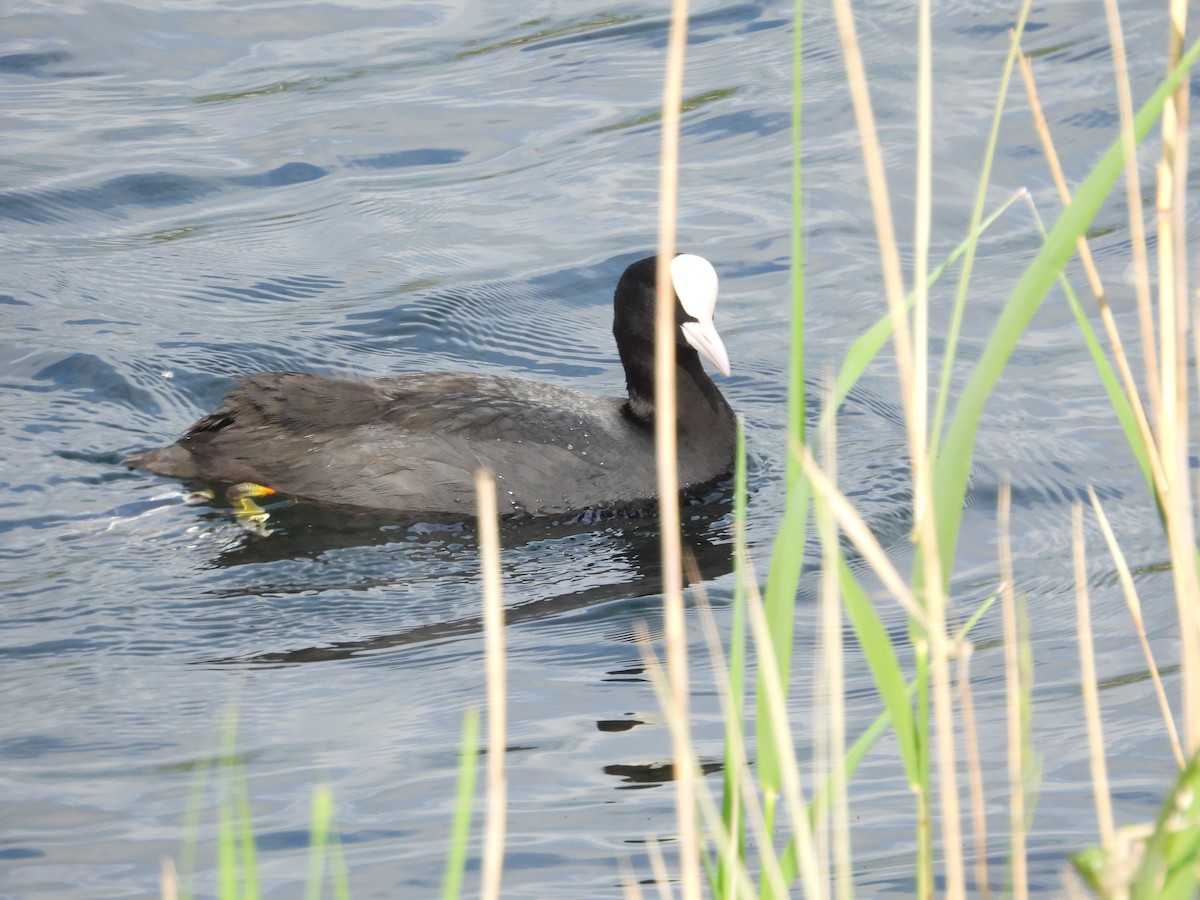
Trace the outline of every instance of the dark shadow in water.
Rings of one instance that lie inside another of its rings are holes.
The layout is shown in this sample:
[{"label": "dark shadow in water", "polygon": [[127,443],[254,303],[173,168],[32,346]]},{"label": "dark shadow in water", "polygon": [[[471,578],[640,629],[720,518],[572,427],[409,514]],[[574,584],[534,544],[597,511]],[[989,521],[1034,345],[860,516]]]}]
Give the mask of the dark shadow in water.
[{"label": "dark shadow in water", "polygon": [[[612,764],[604,766],[605,773],[622,779],[625,783],[619,789],[629,790],[661,786],[674,780],[674,763],[633,764]],[[700,769],[703,775],[721,772],[724,764],[720,762],[700,763]]]},{"label": "dark shadow in water", "polygon": [[[507,624],[555,616],[606,602],[662,593],[661,539],[653,517],[617,519],[608,522],[521,520],[503,523],[501,542],[508,551],[536,541],[553,540],[602,529],[616,549],[609,559],[624,565],[623,577],[617,582],[526,600],[505,606]],[[241,544],[218,555],[212,562],[217,568],[316,557],[331,550],[394,543],[415,528],[449,530],[463,546],[457,553],[470,554],[478,550],[474,522],[424,523],[403,528],[374,515],[298,506],[271,511],[270,524],[281,531],[265,537],[250,536]],[[290,650],[203,661],[199,664],[247,664],[276,666],[350,658],[407,645],[422,644],[482,632],[482,618],[477,614],[448,621],[427,623],[368,638]],[[701,504],[686,507],[682,530],[684,549],[696,566],[684,566],[687,585],[714,579],[732,571],[731,549],[716,524],[728,514],[728,495],[718,495]],[[312,590],[312,584],[298,584],[289,589],[273,583],[267,590],[274,594]],[[344,585],[346,590],[365,590],[393,583],[380,580]],[[247,591],[243,585],[234,594],[242,597]]]},{"label": "dark shadow in water", "polygon": [[[81,210],[121,217],[128,208],[157,209],[194,203],[203,198],[238,188],[277,189],[318,180],[330,174],[329,169],[309,163],[293,161],[258,173],[232,176],[195,175],[165,170],[135,172],[114,177],[93,185],[28,191],[0,191],[0,218],[31,224],[42,224],[77,220]],[[467,151],[455,148],[419,148],[348,161],[351,166],[382,169],[452,164],[467,156]],[[52,54],[17,54],[0,57],[0,74],[15,70],[27,75],[47,77],[43,67],[61,60]]]},{"label": "dark shadow in water", "polygon": [[65,71],[59,67],[73,59],[72,55],[65,51],[55,50],[36,52],[22,52],[0,55],[0,74],[33,78],[51,78],[66,79],[95,77],[104,73],[94,70]]},{"label": "dark shadow in water", "polygon": [[306,163],[289,162],[267,171],[247,176],[216,177],[191,175],[169,171],[149,171],[121,175],[91,186],[61,188],[28,192],[0,192],[0,218],[27,223],[47,223],[77,220],[80,209],[118,217],[128,207],[154,209],[189,204],[232,187],[278,188],[315,180],[329,174],[326,169]]},{"label": "dark shadow in water", "polygon": [[606,733],[618,733],[632,730],[633,728],[647,724],[644,720],[633,718],[621,719],[598,720],[596,723],[597,730]]},{"label": "dark shadow in water", "polygon": [[418,166],[446,165],[456,163],[468,156],[468,150],[457,148],[418,148],[420,149],[397,151],[364,157],[348,158],[344,161],[350,167],[373,169],[388,169]]}]

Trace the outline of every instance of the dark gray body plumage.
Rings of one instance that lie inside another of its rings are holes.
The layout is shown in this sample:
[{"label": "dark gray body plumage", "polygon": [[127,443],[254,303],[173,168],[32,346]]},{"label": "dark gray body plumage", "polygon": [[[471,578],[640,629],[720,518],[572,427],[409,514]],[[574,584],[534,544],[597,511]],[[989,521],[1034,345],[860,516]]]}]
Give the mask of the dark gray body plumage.
[{"label": "dark gray body plumage", "polygon": [[[474,473],[485,467],[495,474],[501,514],[552,515],[584,510],[645,508],[657,497],[655,450],[654,324],[656,257],[649,257],[627,267],[614,294],[614,336],[626,377],[627,398],[596,397],[541,382],[518,378],[455,373],[403,375],[372,380],[355,380],[300,373],[268,373],[246,376],[216,411],[198,420],[176,444],[130,457],[125,464],[180,479],[235,484],[250,481],[310,503],[400,512],[470,514],[475,510]],[[677,293],[675,342],[679,489],[686,492],[713,482],[732,469],[736,426],[733,412],[704,369],[692,340],[697,340],[717,367],[729,371],[724,349],[710,321],[717,279],[708,262],[689,256],[684,261],[711,279],[694,290],[702,322],[687,312]]]},{"label": "dark gray body plumage", "polygon": [[[556,514],[586,509],[641,507],[657,495],[653,424],[635,419],[625,398],[596,397],[528,379],[455,373],[405,375],[374,380],[355,380],[297,373],[265,373],[245,377],[219,409],[200,420],[175,444],[129,458],[126,464],[176,478],[225,483],[255,482],[305,501],[358,508],[472,514],[475,507],[474,472],[484,466],[495,474],[501,513]],[[684,490],[711,482],[729,471],[733,450],[733,415],[705,375],[712,392],[702,392],[681,378],[679,405],[693,412],[679,432],[679,487]]]}]

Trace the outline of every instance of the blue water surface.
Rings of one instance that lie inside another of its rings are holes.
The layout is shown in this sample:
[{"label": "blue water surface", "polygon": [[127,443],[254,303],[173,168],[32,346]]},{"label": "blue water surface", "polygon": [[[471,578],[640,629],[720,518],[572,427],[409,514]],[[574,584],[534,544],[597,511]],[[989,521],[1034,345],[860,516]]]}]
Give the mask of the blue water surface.
[{"label": "blue water surface", "polygon": [[[162,857],[181,858],[196,772],[219,759],[222,720],[236,714],[265,896],[294,897],[303,889],[311,789],[330,785],[353,897],[433,896],[441,886],[465,711],[485,701],[475,532],[281,509],[268,538],[243,528],[222,504],[186,504],[181,485],[120,466],[127,453],[166,443],[217,402],[239,372],[286,369],[366,376],[434,369],[510,373],[608,394],[624,389],[611,338],[611,291],[622,267],[655,247],[660,103],[667,25],[664,7],[645,4],[446,2],[129,2],[13,3],[0,11],[0,362],[0,894],[6,897],[122,897],[154,894]],[[669,737],[635,639],[639,622],[660,633],[658,533],[655,520],[510,527],[503,533],[509,675],[507,896],[556,899],[619,896],[623,868],[652,880],[646,839],[674,834]],[[1078,686],[1069,539],[1070,506],[1095,484],[1136,570],[1152,644],[1167,664],[1175,659],[1169,572],[1157,520],[1060,293],[1049,296],[986,409],[955,571],[955,610],[964,617],[996,589],[996,488],[1012,478],[1014,565],[1033,625],[1035,742],[1041,761],[1041,793],[1030,839],[1034,888],[1058,892],[1065,853],[1096,841]],[[746,419],[753,460],[750,542],[763,572],[782,505],[791,215],[792,8],[785,3],[708,1],[692,6],[681,142],[679,245],[711,258],[723,279],[718,321],[734,364],[720,388]],[[804,137],[808,361],[814,395],[859,334],[884,312],[871,211],[833,19],[817,3],[805,16]],[[935,260],[963,238],[1016,6],[975,1],[936,10]],[[1034,7],[1026,38],[1065,167],[1077,182],[1117,135],[1106,25],[1095,1],[1059,0]],[[1097,541],[1091,561],[1098,660],[1119,821],[1151,819],[1173,767],[1118,588]],[[847,401],[840,423],[840,480],[901,568],[912,560],[906,446],[893,365],[875,364]],[[871,0],[856,11],[902,244],[912,246],[916,14],[905,5]],[[863,894],[912,893],[913,803],[891,738],[885,738],[851,783],[856,885]],[[1006,884],[1003,655],[997,614],[980,623],[972,666],[991,815],[993,881]],[[959,354],[969,367],[1038,236],[1028,207],[1017,203],[982,241]],[[1026,187],[1048,221],[1059,209],[1017,88],[1002,124],[989,206]],[[686,534],[723,633],[731,596],[729,506],[720,500],[687,512]],[[816,575],[801,581],[792,710],[799,758],[812,757]],[[698,615],[689,612],[696,741],[705,771],[718,772],[723,750],[720,709]],[[1113,202],[1096,220],[1093,245],[1121,324],[1134,327],[1126,214]],[[1159,2],[1123,2],[1135,99],[1154,88],[1167,38]],[[216,786],[200,795],[195,891],[215,895]],[[863,658],[848,644],[848,728],[856,736],[880,711]],[[947,331],[956,272],[934,288],[936,348]],[[903,640],[904,613],[879,590],[884,623]],[[478,843],[473,843],[467,890],[476,890]]]}]

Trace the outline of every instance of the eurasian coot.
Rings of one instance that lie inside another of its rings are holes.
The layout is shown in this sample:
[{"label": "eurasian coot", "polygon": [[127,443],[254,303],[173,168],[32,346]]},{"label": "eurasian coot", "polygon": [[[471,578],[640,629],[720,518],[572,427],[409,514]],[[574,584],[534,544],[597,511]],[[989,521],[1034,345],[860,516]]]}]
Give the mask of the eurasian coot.
[{"label": "eurasian coot", "polygon": [[[216,411],[200,419],[175,444],[129,457],[125,464],[179,479],[264,487],[308,503],[400,512],[472,514],[475,506],[474,472],[483,466],[495,473],[502,514],[553,515],[586,510],[627,510],[648,505],[656,497],[654,355],[656,256],[629,265],[614,292],[614,335],[626,376],[628,398],[595,397],[535,380],[459,373],[413,374],[362,381],[300,373],[262,373],[244,377]],[[726,400],[701,366],[700,353],[725,375],[730,374],[727,352],[712,322],[719,281],[711,264],[697,255],[676,255],[670,267],[676,295],[676,366],[679,484],[684,493],[719,479],[732,469],[736,420]]]}]

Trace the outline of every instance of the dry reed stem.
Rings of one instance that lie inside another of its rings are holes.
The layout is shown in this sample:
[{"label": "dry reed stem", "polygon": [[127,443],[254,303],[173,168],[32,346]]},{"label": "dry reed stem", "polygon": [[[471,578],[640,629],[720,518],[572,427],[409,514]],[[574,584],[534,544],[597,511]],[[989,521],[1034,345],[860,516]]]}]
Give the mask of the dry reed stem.
[{"label": "dry reed stem", "polygon": [[[944,431],[946,408],[951,396],[950,386],[955,369],[956,357],[979,240],[985,230],[983,213],[1001,127],[1008,101],[1012,72],[1019,50],[1019,39],[1025,28],[1032,0],[1023,0],[1015,28],[1009,29],[1010,46],[1003,67],[974,201],[971,207],[970,221],[949,322],[943,341],[946,349],[942,357],[941,372],[936,391],[936,403],[932,427],[930,432],[931,458],[935,463],[940,454]],[[1028,190],[1021,188],[1011,198],[1010,203]],[[948,266],[955,253],[941,265]],[[999,208],[1007,209],[1007,202]]]},{"label": "dry reed stem", "polygon": [[[781,761],[782,793],[793,827],[801,880],[807,897],[822,897],[815,847],[799,784],[799,770],[787,717],[785,697],[760,593],[756,581],[747,582],[747,608],[750,615],[753,640],[760,657],[759,667],[768,673],[762,681],[769,716],[782,725],[773,730],[776,754]],[[743,762],[738,768],[739,786],[771,896],[787,897],[787,885],[781,880],[779,865],[748,764],[740,730],[734,728],[731,733],[736,750],[735,757]],[[644,625],[638,625],[635,630],[651,682],[666,713],[669,727],[678,727],[666,702],[668,693],[661,665],[654,654]],[[708,792],[704,781],[699,781],[696,800],[720,846],[733,839],[723,827],[720,813]],[[710,613],[707,622],[702,618],[710,648],[722,674],[728,672]],[[716,680],[724,714],[729,717],[732,707],[727,676]],[[738,866],[737,873],[747,898],[756,895],[745,873],[744,866]],[[689,764],[695,767],[695,759],[689,756]]]},{"label": "dry reed stem", "polygon": [[[743,764],[738,771],[740,783],[739,788],[745,798],[749,821],[762,859],[763,867],[777,897],[785,896],[787,888],[779,878],[779,867],[757,798],[748,765],[744,764],[745,756],[744,746],[740,742],[741,733],[734,730],[734,739]],[[650,637],[643,623],[635,623],[634,631],[650,681],[666,717],[668,726],[677,741],[679,724],[675,719],[669,705],[669,686],[662,665],[654,653]],[[710,831],[715,836],[719,847],[725,848],[732,839],[722,826],[721,815],[706,788],[705,782],[700,779],[696,796],[697,806],[704,815]],[[754,888],[747,875],[744,866],[739,866],[736,871],[741,889],[747,897],[754,896]],[[690,753],[689,744],[687,764],[695,770],[696,760]],[[726,683],[726,699],[728,699],[728,687]]]},{"label": "dry reed stem", "polygon": [[676,810],[683,897],[687,900],[699,900],[701,885],[695,802],[695,772],[685,761],[691,757],[683,744],[690,744],[688,668],[681,567],[681,531],[678,498],[674,331],[675,327],[675,296],[669,271],[675,248],[679,128],[688,10],[687,0],[672,0],[663,101],[658,235],[655,382],[656,424],[656,452],[663,567],[664,621],[671,704],[679,723],[674,748]]},{"label": "dry reed stem", "polygon": [[1108,519],[1093,489],[1089,484],[1088,493],[1110,555],[1115,563],[1125,599],[1145,658],[1177,764],[1181,770],[1186,764],[1174,719],[1158,668],[1147,638],[1140,601],[1128,564],[1115,536]]},{"label": "dry reed stem", "polygon": [[[787,896],[787,887],[778,876],[779,866],[772,842],[766,831],[765,819],[748,762],[741,727],[730,729],[731,744],[726,748],[737,778],[738,788],[735,794],[735,805],[744,804],[745,819],[749,824],[761,857],[762,867],[770,883],[773,896],[782,897]],[[703,598],[699,598],[700,619],[713,665],[714,679],[724,718],[728,721],[735,716],[729,672],[714,618],[710,608]],[[740,863],[731,870],[738,879],[729,894],[717,893],[723,900],[736,900],[740,889],[746,897],[755,897],[755,891],[746,872],[744,861],[738,861],[738,848],[733,835],[727,834],[722,826],[709,829],[719,838],[719,851],[729,867],[736,861]],[[751,590],[757,590],[757,584],[752,582]]]},{"label": "dry reed stem", "polygon": [[660,844],[657,837],[651,836],[647,840],[647,850],[655,882],[656,890],[660,900],[672,900],[672,892],[670,886],[670,881]]},{"label": "dry reed stem", "polygon": [[1153,337],[1154,327],[1143,207],[1137,161],[1137,146],[1133,125],[1134,112],[1129,83],[1124,41],[1116,0],[1105,0],[1105,8],[1113,54],[1114,78],[1116,84],[1125,174],[1127,208],[1136,277],[1135,281],[1141,334],[1147,371],[1147,385],[1151,409],[1159,408],[1161,399],[1155,377],[1156,353]]},{"label": "dry reed stem", "polygon": [[[744,725],[744,715],[741,705],[734,702],[731,679],[712,611],[702,594],[699,604],[701,625],[708,649],[723,719],[729,726],[724,762],[739,780],[746,768],[745,749],[740,736]],[[715,895],[729,900],[738,900],[738,887],[732,880],[738,867],[742,865],[737,841],[731,836],[719,844],[718,851],[723,879],[714,891]],[[731,809],[728,818],[729,823],[737,823],[743,820],[745,814],[742,808],[743,791],[735,788],[729,801]],[[741,545],[736,551],[740,555],[733,568],[739,573],[747,571],[739,567],[745,563],[740,557]]]},{"label": "dry reed stem", "polygon": [[[1200,631],[1197,626],[1200,585],[1194,563],[1195,539],[1188,459],[1189,427],[1188,413],[1187,336],[1191,324],[1185,265],[1176,249],[1185,246],[1183,210],[1187,162],[1187,135],[1179,126],[1187,118],[1186,102],[1177,91],[1174,103],[1165,105],[1162,116],[1163,160],[1157,167],[1156,223],[1158,231],[1159,307],[1159,405],[1151,404],[1155,412],[1163,478],[1159,485],[1171,556],[1175,562],[1172,571],[1181,636],[1181,657],[1186,740],[1189,752],[1200,746]],[[1119,91],[1127,91],[1119,24],[1112,1],[1108,0]],[[1133,155],[1132,110],[1122,105],[1122,135],[1125,148],[1127,180],[1137,180]],[[1172,8],[1172,28],[1168,53],[1177,61],[1185,11],[1176,4]],[[1136,236],[1141,226],[1140,196],[1134,197],[1130,207],[1131,228]],[[1144,338],[1149,353],[1154,340]]]},{"label": "dry reed stem", "polygon": [[860,141],[869,188],[881,259],[888,308],[893,318],[898,367],[902,385],[912,384],[912,349],[909,325],[905,311],[905,291],[882,155],[869,94],[869,87],[857,38],[850,0],[834,0],[833,6],[844,59],[852,102],[860,134]]},{"label": "dry reed stem", "polygon": [[1159,269],[1159,299],[1163,346],[1162,350],[1163,408],[1160,420],[1160,444],[1163,454],[1163,466],[1167,473],[1165,513],[1171,556],[1175,563],[1171,568],[1181,635],[1181,660],[1183,683],[1185,743],[1189,754],[1200,748],[1200,630],[1196,619],[1200,612],[1200,591],[1194,559],[1196,550],[1189,473],[1188,448],[1189,424],[1188,420],[1187,329],[1191,327],[1188,297],[1179,295],[1175,277],[1176,234],[1174,230],[1172,206],[1174,195],[1172,170],[1164,161],[1158,165],[1158,192],[1157,196]]},{"label": "dry reed stem", "polygon": [[[1162,402],[1157,409],[1157,426],[1166,480],[1165,493],[1171,495],[1179,484],[1178,479],[1181,472],[1172,462],[1178,454],[1180,434],[1176,427],[1185,424],[1177,421],[1177,406],[1187,384],[1185,354],[1180,353],[1180,331],[1188,326],[1186,312],[1181,317],[1173,279],[1167,276],[1173,259],[1170,224],[1171,182],[1171,169],[1161,161],[1157,166],[1158,178],[1157,206],[1158,228],[1158,259],[1161,276],[1159,284],[1159,340],[1161,351],[1159,378]],[[1185,473],[1183,487],[1188,483]]]},{"label": "dry reed stem", "polygon": [[[828,657],[829,597],[831,586],[836,595],[837,587],[834,581],[837,566],[835,550],[836,528],[825,504],[814,504],[814,515],[821,551],[821,564],[818,595],[819,615],[816,638],[816,664],[811,684],[812,734],[812,754],[810,765],[814,781],[814,792],[811,809],[818,870],[823,874],[821,900],[829,898],[833,868],[830,863],[832,837],[830,799],[827,792],[816,790],[815,785],[821,776],[829,777],[831,773],[832,748],[831,707],[834,688],[828,668],[831,662]],[[832,482],[836,483],[836,429],[831,427],[822,437],[821,446],[826,473]],[[830,405],[827,393],[823,405]]]},{"label": "dry reed stem", "polygon": [[[920,453],[927,457],[926,439],[929,433],[928,408],[929,388],[928,329],[929,309],[928,286],[928,262],[931,224],[932,90],[932,46],[930,0],[920,0],[918,7],[917,101],[915,209],[914,213],[913,310],[913,378],[911,386],[914,395],[907,427],[920,437]],[[918,529],[931,508],[932,491],[914,493],[914,525]]]},{"label": "dry reed stem", "polygon": [[929,605],[935,608],[934,616],[935,626],[929,633],[930,664],[935,716],[935,735],[942,831],[943,855],[946,871],[946,897],[951,898],[965,898],[965,875],[963,859],[952,693],[949,668],[951,644],[946,634],[945,615],[945,598],[940,588],[940,568],[926,568],[936,574],[925,582],[933,587],[929,597]]},{"label": "dry reed stem", "polygon": [[[817,525],[822,545],[820,659],[814,694],[818,711],[824,710],[824,728],[818,731],[825,739],[817,741],[825,756],[816,770],[832,780],[833,791],[829,827],[833,856],[833,895],[841,900],[849,900],[852,894],[848,804],[846,778],[842,761],[845,757],[845,711],[842,613],[839,577],[838,535],[836,525],[827,509],[817,509]],[[825,471],[834,484],[837,478],[837,425],[824,433],[822,447]],[[824,803],[825,791],[817,791],[815,799],[819,807]],[[833,404],[830,384],[826,390],[825,405]]]},{"label": "dry reed stem", "polygon": [[[1160,233],[1160,251],[1166,254],[1174,247],[1173,265],[1162,271],[1170,274],[1183,319],[1187,319],[1191,306],[1189,301],[1187,237],[1186,226],[1189,140],[1188,129],[1190,81],[1184,80],[1176,92],[1173,103],[1164,108],[1164,155],[1171,167],[1173,189],[1170,216],[1170,248],[1162,248],[1163,239]],[[1194,564],[1178,565],[1174,568],[1188,570],[1183,574],[1188,593],[1177,598],[1183,635],[1184,689],[1189,751],[1195,752],[1200,739],[1200,589]],[[1187,18],[1187,3],[1172,2],[1169,61],[1177,63],[1182,54]],[[1180,546],[1188,545],[1189,557],[1177,557],[1177,561],[1192,560],[1195,552],[1194,513],[1191,490],[1180,489],[1180,499],[1187,517],[1181,524],[1185,535],[1180,538]],[[1176,460],[1180,473],[1180,485],[1188,484],[1188,450],[1186,442],[1177,451]],[[1181,427],[1186,435],[1189,422],[1186,396],[1179,401]],[[1186,336],[1180,334],[1180,359],[1186,359]],[[1195,334],[1196,322],[1191,322],[1196,345],[1200,348],[1200,335]],[[1160,273],[1160,283],[1168,280]]]},{"label": "dry reed stem", "polygon": [[[914,533],[918,539],[918,551],[927,572],[924,588],[934,624],[944,623],[945,598],[941,583],[935,522],[925,513],[931,508],[932,490],[930,463],[927,451],[927,391],[916,389],[926,383],[926,374],[916,374],[914,358],[917,353],[907,317],[905,291],[884,165],[850,0],[834,0],[833,4],[864,161],[882,265],[886,301],[893,328],[893,339],[914,482]],[[935,701],[941,723],[947,711],[943,706],[949,693],[937,684],[939,665],[934,661]],[[954,859],[948,858],[949,893],[954,896],[961,885]],[[944,626],[940,637],[931,629],[931,641],[943,652],[947,649]],[[943,808],[944,827],[952,827],[958,821],[954,810]],[[942,774],[949,776],[944,786],[953,787],[955,780],[952,766]],[[946,743],[939,736],[939,746],[945,750]],[[948,847],[951,858],[957,851]],[[921,271],[918,282],[926,276]],[[952,739],[949,745],[952,760]]]},{"label": "dry reed stem", "polygon": [[1001,599],[1004,636],[1009,778],[1010,796],[1010,832],[1012,840],[1012,896],[1017,900],[1028,900],[1028,883],[1026,847],[1024,745],[1021,674],[1018,650],[1019,639],[1009,531],[1011,507],[1011,488],[1006,476],[1000,488],[998,503],[998,545],[1002,580]]},{"label": "dry reed stem", "polygon": [[[1163,120],[1164,159],[1172,169],[1175,189],[1173,200],[1174,213],[1172,224],[1175,239],[1179,248],[1187,246],[1186,199],[1190,139],[1188,130],[1190,82],[1186,78],[1176,90],[1172,103],[1164,107]],[[1171,0],[1169,16],[1170,24],[1168,38],[1168,72],[1180,62],[1184,51],[1188,6],[1187,0]],[[1176,258],[1173,273],[1176,283],[1176,293],[1182,297],[1188,295],[1188,267],[1187,254],[1179,253]]]},{"label": "dry reed stem", "polygon": [[[1071,203],[1071,195],[1040,99],[1030,59],[1020,50],[1018,59],[1035,129],[1040,139],[1045,157],[1061,203],[1066,207]],[[1086,237],[1082,235],[1077,241],[1077,250],[1092,292],[1103,304],[1107,305],[1107,298]]]},{"label": "dry reed stem", "polygon": [[163,857],[160,866],[160,890],[161,900],[178,900],[178,876],[174,861],[169,857]]},{"label": "dry reed stem", "polygon": [[627,856],[622,856],[620,861],[622,890],[625,900],[643,900],[643,896],[636,878],[634,874],[629,860]]},{"label": "dry reed stem", "polygon": [[780,761],[781,791],[792,824],[802,876],[805,880],[806,894],[810,897],[824,897],[827,893],[826,886],[817,880],[821,872],[817,865],[817,855],[799,780],[799,769],[786,706],[786,696],[763,604],[759,592],[755,589],[747,593],[747,608],[756,649],[759,656],[759,666],[768,715],[774,724],[771,730],[777,756]]},{"label": "dry reed stem", "polygon": [[1081,683],[1089,742],[1091,780],[1102,847],[1110,854],[1115,850],[1115,830],[1104,746],[1103,726],[1099,701],[1089,600],[1085,542],[1082,519],[1082,504],[1076,501],[1072,509],[1072,529],[1074,572],[1076,592],[1077,634],[1080,653]]},{"label": "dry reed stem", "polygon": [[957,682],[959,690],[959,704],[961,708],[971,810],[971,819],[974,840],[976,895],[984,900],[988,900],[990,893],[987,844],[986,810],[982,768],[980,759],[970,675],[970,662],[973,652],[973,643],[959,639],[957,654],[958,665]]},{"label": "dry reed stem", "polygon": [[[1081,236],[1077,242],[1077,250],[1091,289],[1096,299],[1101,319],[1126,396],[1134,414],[1140,436],[1146,448],[1153,481],[1161,503],[1165,501],[1161,494],[1165,478],[1158,450],[1158,441],[1150,425],[1149,417],[1132,372],[1124,346],[1086,238]],[[1068,206],[1072,200],[1042,107],[1029,60],[1022,53],[1020,60],[1023,78],[1030,103],[1035,127],[1041,141],[1044,154],[1063,205]],[[1147,366],[1157,373],[1157,362],[1151,363],[1150,359],[1157,359],[1153,339],[1143,352],[1147,357]],[[1157,376],[1148,377],[1153,397],[1158,397]]]},{"label": "dry reed stem", "polygon": [[926,373],[917,374],[915,358],[924,356],[916,347],[908,325],[904,288],[884,167],[850,0],[837,0],[833,3],[867,175],[883,269],[885,293],[892,322],[895,352],[914,484],[914,535],[923,571],[923,600],[931,626],[927,631],[929,643],[946,893],[951,900],[965,895],[951,689],[948,658],[951,647],[947,637],[945,620],[946,598],[932,502],[933,494],[931,460],[928,453]]},{"label": "dry reed stem", "polygon": [[476,484],[483,590],[483,614],[488,710],[487,796],[481,895],[486,900],[499,898],[505,846],[507,793],[504,768],[506,751],[506,668],[504,638],[504,615],[501,591],[500,552],[495,484],[491,473],[480,469],[476,474]]}]

